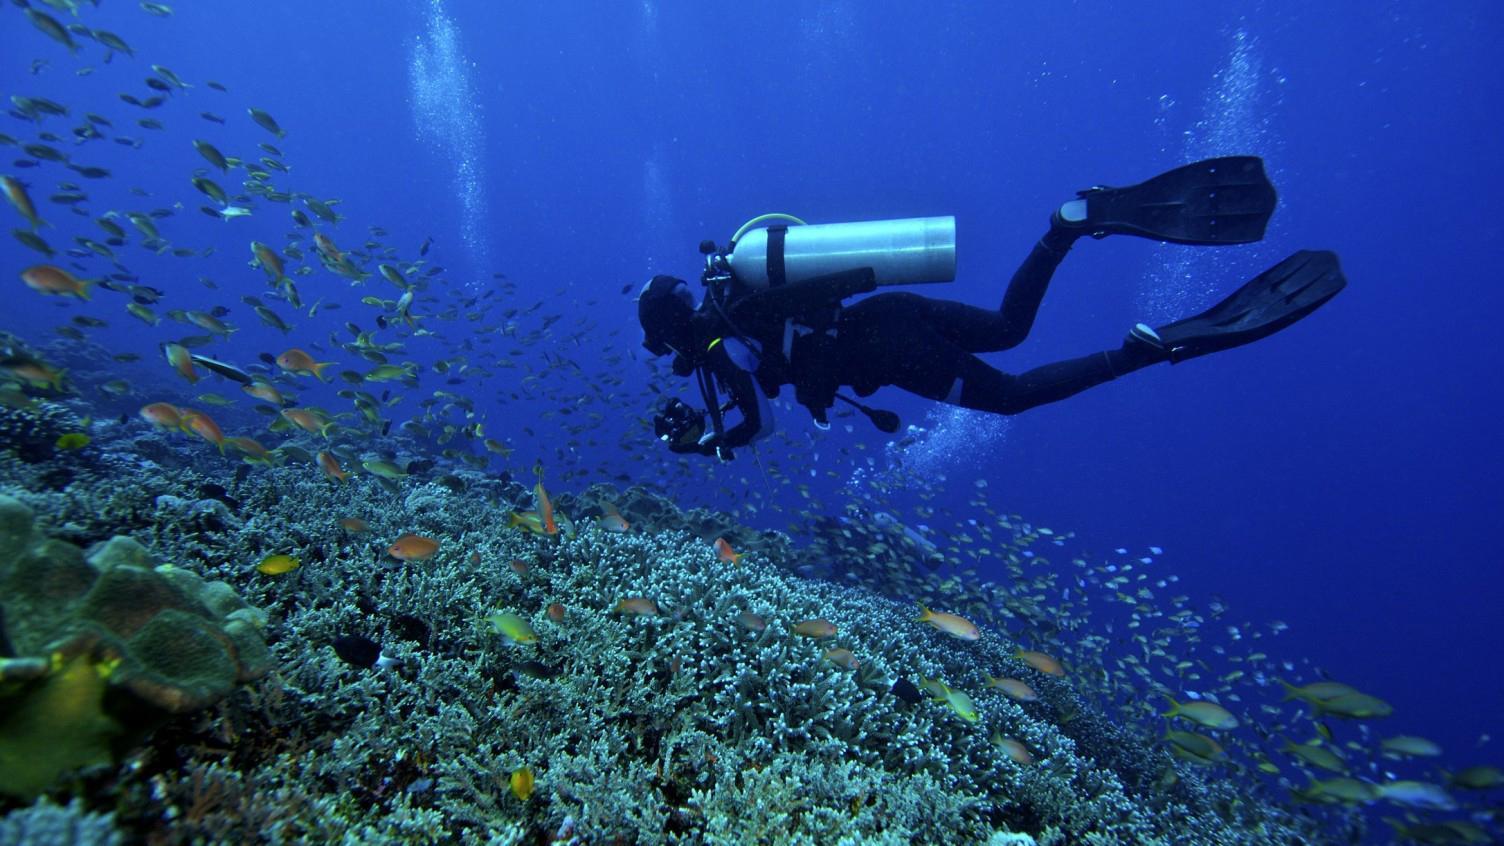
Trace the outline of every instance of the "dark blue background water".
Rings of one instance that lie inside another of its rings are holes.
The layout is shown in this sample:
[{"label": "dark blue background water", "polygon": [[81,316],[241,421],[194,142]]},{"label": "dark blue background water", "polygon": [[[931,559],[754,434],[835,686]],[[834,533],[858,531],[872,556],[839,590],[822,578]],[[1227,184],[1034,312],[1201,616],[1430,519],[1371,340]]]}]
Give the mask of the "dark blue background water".
[{"label": "dark blue background water", "polygon": [[[425,235],[457,283],[504,272],[521,287],[514,304],[588,316],[598,327],[558,353],[622,376],[632,403],[585,454],[635,477],[657,472],[614,440],[647,410],[642,359],[607,365],[601,356],[637,346],[633,305],[620,291],[659,271],[695,278],[699,239],[725,240],[744,219],[771,210],[823,221],[952,214],[959,218],[959,280],[926,293],[993,305],[1055,205],[1092,182],[1128,183],[1205,154],[1265,155],[1283,201],[1267,242],[1214,255],[1123,238],[1080,244],[1059,272],[1028,345],[992,360],[1012,371],[1114,345],[1133,321],[1196,312],[1260,269],[1301,247],[1339,251],[1351,287],[1308,321],[1257,345],[1173,368],[1160,367],[1018,418],[980,454],[957,455],[946,470],[959,503],[983,476],[995,501],[1042,524],[1076,530],[1092,548],[1165,546],[1164,567],[1198,600],[1220,594],[1242,618],[1291,624],[1271,654],[1311,662],[1397,706],[1383,732],[1433,736],[1458,764],[1499,759],[1497,742],[1475,752],[1480,733],[1499,734],[1504,695],[1497,526],[1504,520],[1498,428],[1504,208],[1498,153],[1503,80],[1495,61],[1504,15],[1494,2],[1451,3],[1443,15],[1421,2],[1052,4],[730,3],[569,4],[286,2],[186,4],[162,21],[125,2],[105,2],[89,23],[121,33],[138,51],[79,79],[67,54],[7,12],[5,88],[119,116],[117,128],[149,140],[141,151],[96,143],[84,157],[115,170],[113,191],[138,183],[186,207],[162,226],[175,242],[219,247],[207,261],[128,257],[145,281],[171,292],[162,307],[232,306],[239,355],[284,347],[237,299],[265,289],[261,272],[243,267],[251,237],[280,245],[287,211],[263,202],[252,219],[223,224],[197,214],[188,175],[202,164],[186,139],[209,137],[234,156],[271,137],[244,118],[247,104],[269,109],[290,133],[281,145],[296,189],[342,199],[341,246],[354,246],[378,223],[410,259]],[[167,336],[124,317],[118,296],[63,310],[10,282],[17,306],[0,325],[31,336],[77,312],[112,318],[106,345],[150,353]],[[139,83],[155,61],[193,82],[162,135],[135,131],[115,94]],[[347,303],[294,342],[316,343],[343,319],[369,320],[344,282],[322,271],[301,284],[304,297]],[[485,408],[494,435],[541,427],[536,405],[506,403]],[[851,473],[836,446],[883,441],[864,424],[822,442],[820,470]],[[45,217],[85,228],[43,198],[67,171],[26,172]],[[463,52],[452,79],[432,57],[415,83],[414,60],[449,42]],[[926,405],[886,392],[875,401],[921,423]],[[0,250],[10,274],[36,259],[7,238]],[[451,143],[470,144],[468,196]],[[790,408],[779,421],[804,441],[805,412]],[[766,456],[794,469],[814,453],[780,451]],[[201,109],[229,116],[228,128],[199,121]],[[722,471],[729,479],[754,473],[746,460]],[[169,373],[151,357],[132,373]],[[40,55],[52,64],[34,77],[26,65]],[[474,324],[434,324],[441,332],[469,332]],[[202,87],[212,77],[229,86],[229,96]],[[505,375],[475,398],[506,388]]]}]

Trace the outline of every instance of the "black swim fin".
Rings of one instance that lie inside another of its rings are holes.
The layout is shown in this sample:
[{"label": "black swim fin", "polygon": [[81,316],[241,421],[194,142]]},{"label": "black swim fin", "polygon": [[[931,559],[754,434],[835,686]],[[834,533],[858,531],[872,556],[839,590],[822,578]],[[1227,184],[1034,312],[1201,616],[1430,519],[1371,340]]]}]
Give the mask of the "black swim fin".
[{"label": "black swim fin", "polygon": [[1176,363],[1214,352],[1247,344],[1272,334],[1298,321],[1328,301],[1345,287],[1346,281],[1335,253],[1328,251],[1299,251],[1248,282],[1224,300],[1205,312],[1153,331],[1171,362]]},{"label": "black swim fin", "polygon": [[1080,200],[1067,203],[1056,215],[1057,225],[1070,229],[1083,229],[1097,239],[1113,234],[1123,234],[1176,243],[1200,245],[1244,244],[1261,240],[1277,202],[1276,192],[1265,172],[1262,159],[1251,156],[1235,156],[1209,159],[1179,167],[1136,185],[1119,188],[1098,186],[1078,192]]}]

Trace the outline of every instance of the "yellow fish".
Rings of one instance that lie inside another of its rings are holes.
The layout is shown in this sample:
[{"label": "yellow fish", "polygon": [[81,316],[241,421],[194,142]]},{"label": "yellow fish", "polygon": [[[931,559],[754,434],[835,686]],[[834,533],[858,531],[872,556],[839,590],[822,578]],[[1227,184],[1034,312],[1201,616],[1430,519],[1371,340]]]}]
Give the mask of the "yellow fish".
[{"label": "yellow fish", "polygon": [[72,432],[61,435],[54,444],[57,448],[65,450],[76,450],[81,449],[89,443],[90,439],[86,434],[79,432]]},{"label": "yellow fish", "polygon": [[1183,717],[1204,727],[1221,730],[1237,729],[1238,722],[1232,714],[1221,706],[1208,700],[1193,700],[1183,703],[1176,701],[1172,696],[1164,695],[1171,705],[1170,710],[1161,715],[1168,717]]},{"label": "yellow fish", "polygon": [[273,554],[264,558],[256,567],[257,571],[265,575],[282,575],[297,569],[300,565],[300,560],[290,555],[284,554]]},{"label": "yellow fish", "polygon": [[526,620],[515,614],[504,612],[500,612],[484,617],[484,621],[490,623],[497,633],[504,635],[516,643],[536,643],[539,639],[531,626]]},{"label": "yellow fish", "polygon": [[974,703],[966,693],[950,687],[937,679],[921,678],[921,687],[929,692],[938,700],[943,702],[965,721],[974,723],[980,721],[980,715]]},{"label": "yellow fish", "polygon": [[512,792],[519,800],[526,801],[534,790],[535,778],[533,772],[529,767],[523,766],[512,773],[510,777],[510,788]]},{"label": "yellow fish", "polygon": [[526,531],[536,534],[547,534],[542,521],[542,517],[535,512],[513,512],[508,516],[507,528],[519,527]]}]

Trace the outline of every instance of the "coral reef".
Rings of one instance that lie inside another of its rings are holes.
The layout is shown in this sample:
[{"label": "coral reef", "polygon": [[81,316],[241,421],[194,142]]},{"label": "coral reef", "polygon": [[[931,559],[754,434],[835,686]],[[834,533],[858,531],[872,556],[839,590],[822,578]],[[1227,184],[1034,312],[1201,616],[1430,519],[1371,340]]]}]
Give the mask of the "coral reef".
[{"label": "coral reef", "polygon": [[10,452],[23,462],[34,464],[45,462],[53,458],[57,452],[57,441],[62,435],[83,430],[82,420],[62,403],[34,400],[29,406],[19,408],[0,405],[0,451]]},{"label": "coral reef", "polygon": [[[219,586],[200,620],[245,615],[234,594],[268,611],[269,675],[237,687],[251,673],[221,671],[212,685],[182,685],[179,711],[219,698],[218,706],[166,721],[100,783],[61,792],[113,812],[126,834],[168,842],[518,842],[777,843],[1282,843],[1317,840],[1313,823],[1171,757],[1151,740],[1117,728],[1078,695],[1071,680],[1040,675],[1013,657],[1017,645],[991,626],[969,643],[915,623],[913,607],[861,588],[799,576],[800,556],[780,533],[740,531],[723,514],[683,513],[649,491],[597,487],[553,498],[577,528],[574,536],[541,537],[506,528],[505,512],[533,506],[523,486],[454,473],[456,482],[406,480],[395,493],[368,476],[335,485],[306,467],[287,466],[213,480],[199,469],[157,464],[129,479],[82,476],[61,493],[27,489],[0,463],[0,488],[36,505],[48,532],[57,528],[45,506],[142,497],[159,507],[144,535],[153,557],[180,567],[151,570],[146,550],[115,540],[84,561],[79,552],[57,552],[75,608],[84,570],[112,560],[132,578],[114,582],[137,596],[194,595],[179,580]],[[891,691],[899,679],[937,678],[971,696],[981,716],[974,724],[930,697],[912,702]],[[151,685],[126,686],[128,649],[102,656],[96,648],[88,671],[111,687],[150,697]],[[439,553],[425,561],[394,562],[383,551],[405,532],[436,538]],[[373,640],[385,659],[369,670],[343,662],[332,645],[347,636]],[[513,642],[482,621],[498,611],[518,615],[536,632],[536,642]],[[985,684],[987,674],[1028,678],[1040,700],[1016,703]],[[12,655],[43,656],[67,629],[12,637]],[[272,552],[294,555],[303,566],[281,576],[259,575],[254,564]],[[606,532],[591,519],[609,501],[635,526],[629,533]],[[835,624],[835,637],[817,640],[794,634],[793,623],[816,618]],[[65,679],[68,667],[21,662],[12,671],[18,685],[30,673]],[[748,554],[738,564],[721,561],[708,541],[723,535]],[[992,740],[999,734],[1024,744],[1035,761],[1020,765]],[[526,800],[511,793],[508,778],[526,766],[537,782]],[[629,596],[653,600],[656,614],[624,613],[618,603]],[[824,657],[830,647],[849,649],[859,664],[848,670]],[[30,524],[17,503],[0,505],[4,526]],[[112,655],[123,663],[105,679],[92,669]],[[340,527],[340,518],[366,520],[368,533]],[[748,627],[742,612],[758,615],[764,627]]]}]

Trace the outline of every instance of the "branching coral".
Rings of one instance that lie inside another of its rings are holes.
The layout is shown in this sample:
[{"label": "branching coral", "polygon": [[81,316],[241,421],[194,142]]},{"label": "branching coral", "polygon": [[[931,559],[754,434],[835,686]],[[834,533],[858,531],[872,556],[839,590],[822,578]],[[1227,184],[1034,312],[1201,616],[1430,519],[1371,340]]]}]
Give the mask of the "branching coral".
[{"label": "branching coral", "polygon": [[[721,561],[708,542],[731,524],[722,517],[683,515],[652,494],[595,487],[576,497],[557,494],[555,507],[574,519],[577,535],[541,537],[505,527],[505,511],[533,505],[515,486],[489,494],[409,481],[396,493],[362,478],[337,486],[297,467],[261,471],[231,490],[240,506],[220,534],[194,534],[169,522],[151,537],[156,555],[193,564],[273,612],[275,677],[249,695],[230,699],[203,733],[233,734],[215,721],[241,727],[235,743],[203,742],[154,774],[150,792],[205,839],[238,839],[246,834],[234,808],[264,820],[284,837],[332,841],[509,842],[566,829],[582,842],[982,843],[999,831],[1051,842],[1280,844],[1303,831],[1300,821],[1208,782],[1091,710],[1067,680],[1036,676],[1012,655],[1017,645],[989,626],[978,641],[960,641],[915,622],[913,606],[863,589],[799,577],[787,539],[774,533],[736,535],[740,564]],[[907,702],[889,689],[899,679],[933,678],[970,695],[981,716],[974,724],[933,698]],[[330,644],[348,634],[372,639],[396,667],[365,670],[341,661]],[[439,539],[439,553],[424,561],[396,562],[383,550],[408,531]],[[1029,677],[1040,700],[1021,704],[986,686],[987,674]],[[154,488],[190,503],[202,481],[186,470],[163,470]],[[498,611],[526,620],[537,640],[516,643],[482,622]],[[302,568],[276,578],[255,573],[252,564],[270,550],[302,558]],[[590,519],[608,501],[617,506],[635,530],[607,533]],[[121,564],[176,585],[136,548],[120,545]],[[817,641],[792,632],[793,624],[817,617],[835,625],[835,636]],[[1017,739],[1036,759],[1020,766],[990,740],[995,733]],[[526,766],[536,784],[526,801],[511,793],[508,775]],[[9,671],[15,685],[53,668],[19,660]],[[154,802],[139,796],[127,804],[135,828],[150,831],[155,823],[139,815]],[[832,646],[850,650],[858,665],[850,670],[825,658]],[[656,614],[618,610],[629,596],[651,600]],[[342,517],[363,517],[371,532],[351,533],[337,524]],[[211,614],[233,617],[240,610],[202,600]],[[88,565],[75,550],[62,572]],[[1165,771],[1180,773],[1178,786],[1160,786]]]}]

